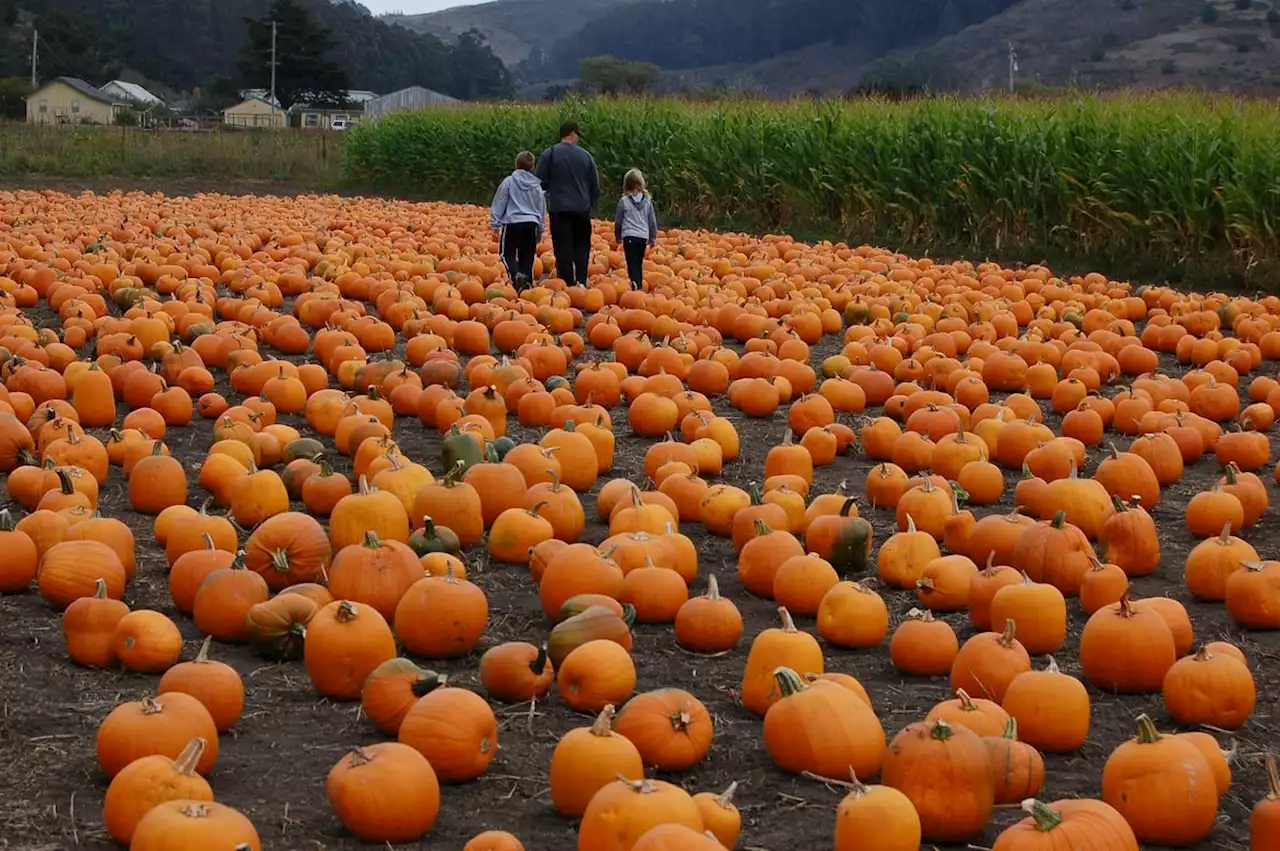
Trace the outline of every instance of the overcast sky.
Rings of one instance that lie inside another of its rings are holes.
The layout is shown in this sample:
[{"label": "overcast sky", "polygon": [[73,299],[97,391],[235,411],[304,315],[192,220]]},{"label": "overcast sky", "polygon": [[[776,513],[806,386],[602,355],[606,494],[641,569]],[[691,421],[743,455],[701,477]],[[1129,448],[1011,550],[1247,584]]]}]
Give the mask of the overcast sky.
[{"label": "overcast sky", "polygon": [[480,2],[482,0],[361,0],[361,2],[375,14],[379,14],[387,12],[402,12],[407,14],[431,12],[456,6]]}]

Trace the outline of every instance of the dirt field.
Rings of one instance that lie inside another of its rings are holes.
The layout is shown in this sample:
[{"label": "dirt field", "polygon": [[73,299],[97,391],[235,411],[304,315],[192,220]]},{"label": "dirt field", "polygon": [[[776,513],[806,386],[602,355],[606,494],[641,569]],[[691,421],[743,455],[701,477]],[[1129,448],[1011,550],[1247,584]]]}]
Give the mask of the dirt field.
[{"label": "dirt field", "polygon": [[[96,726],[117,703],[152,694],[158,677],[80,668],[67,658],[57,613],[32,593],[0,597],[0,666],[4,684],[0,716],[0,847],[29,850],[112,847],[100,814],[107,782],[95,763]],[[690,594],[700,593],[710,572],[745,615],[745,634],[736,651],[713,659],[685,653],[675,644],[670,627],[638,626],[634,632],[639,691],[665,687],[685,688],[704,701],[716,722],[716,737],[708,758],[692,772],[663,778],[692,791],[720,790],[737,780],[744,827],[739,848],[763,851],[830,848],[839,789],[777,772],[763,749],[760,721],[739,705],[736,695],[750,638],[776,622],[774,603],[749,597],[736,580],[736,559],[730,543],[687,524],[682,530],[700,547],[700,577]],[[382,740],[357,706],[317,699],[301,663],[267,664],[243,647],[216,644],[212,655],[240,670],[247,688],[244,717],[222,740],[218,765],[210,777],[217,799],[249,815],[269,849],[360,848],[332,816],[323,787],[326,773],[348,747]],[[546,704],[495,707],[501,726],[498,756],[478,782],[443,788],[439,821],[417,849],[457,849],[481,829],[500,828],[515,832],[531,851],[573,848],[575,826],[552,811],[546,775],[552,751],[561,734],[590,720],[569,710],[553,693]],[[1189,467],[1180,485],[1166,490],[1154,515],[1161,531],[1162,566],[1154,576],[1134,581],[1134,597],[1171,595],[1188,606],[1199,643],[1224,638],[1243,648],[1259,683],[1255,717],[1235,736],[1234,785],[1222,802],[1220,824],[1199,848],[1232,851],[1248,849],[1248,811],[1266,791],[1262,755],[1280,733],[1276,687],[1280,677],[1280,634],[1240,632],[1218,604],[1195,604],[1182,586],[1182,562],[1195,541],[1183,525],[1184,502],[1220,474],[1212,458]],[[506,640],[540,641],[549,631],[527,570],[489,563],[479,548],[468,554],[470,576],[489,596],[490,624],[476,652],[456,661],[423,663],[448,675],[452,684],[479,689],[477,666],[482,651]],[[1165,730],[1174,727],[1158,695],[1139,697],[1102,694],[1091,688],[1093,723],[1088,743],[1078,754],[1046,757],[1045,800],[1099,795],[1102,765],[1111,750],[1132,734],[1134,717],[1145,711]],[[905,679],[890,666],[886,647],[853,652],[825,647],[827,670],[854,674],[868,690],[889,737],[950,695],[946,678]],[[128,522],[138,539],[138,570],[125,598],[134,609],[153,608],[174,617],[186,639],[185,659],[193,657],[202,639],[190,619],[173,610],[166,583],[167,563],[152,537],[151,520],[129,510],[125,478],[116,470],[101,491],[100,510]],[[715,411],[733,420],[742,438],[742,457],[726,467],[723,480],[741,486],[761,478],[765,454],[786,429],[785,411],[754,421],[717,399]],[[652,441],[630,434],[623,408],[613,412],[618,447],[613,475],[642,481],[642,455]],[[393,434],[406,455],[439,472],[439,435],[402,416]],[[211,420],[168,432],[167,443],[194,476],[210,442]],[[859,495],[872,462],[858,455],[817,470],[813,494],[832,491],[842,479]],[[1085,617],[1072,602],[1069,641],[1055,659],[1066,672],[1078,674],[1078,640]],[[1265,558],[1278,549],[1273,511],[1247,536]],[[892,628],[916,602],[915,594],[880,588],[891,610]],[[876,529],[877,546],[895,531],[892,513],[861,507]],[[583,539],[596,544],[607,536],[590,495],[582,499],[590,521]],[[990,846],[1001,828],[1018,819],[1018,812],[1004,811],[974,847]],[[965,614],[945,616],[963,641],[974,632]],[[839,337],[828,337],[813,351],[814,363],[840,349]],[[1007,512],[1012,504],[1012,475],[1004,502],[981,513]],[[511,436],[534,441],[539,435],[515,425]],[[41,325],[56,319],[44,304],[35,314]],[[279,419],[308,433],[302,416]],[[223,373],[217,390],[234,399]],[[797,619],[801,628],[813,631],[813,619]],[[192,505],[205,495],[193,485]],[[1170,361],[1167,372],[1183,371]]]}]

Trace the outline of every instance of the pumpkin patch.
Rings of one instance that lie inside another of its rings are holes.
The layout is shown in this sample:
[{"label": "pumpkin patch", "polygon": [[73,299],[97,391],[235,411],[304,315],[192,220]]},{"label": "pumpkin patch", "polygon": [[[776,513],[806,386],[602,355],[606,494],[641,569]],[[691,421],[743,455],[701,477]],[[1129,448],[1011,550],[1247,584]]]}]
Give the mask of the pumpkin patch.
[{"label": "pumpkin patch", "polygon": [[644,289],[632,290],[609,227],[596,223],[587,286],[557,278],[549,239],[539,245],[535,286],[517,294],[502,268],[484,209],[359,198],[17,192],[0,194],[0,533],[8,724],[32,731],[8,842],[67,846],[108,836],[150,848],[190,847],[214,831],[243,848],[344,847],[418,841],[425,847],[617,849],[724,847],[914,850],[920,842],[997,848],[1242,847],[1275,842],[1280,781],[1262,749],[1280,733],[1271,718],[1280,571],[1271,524],[1280,298],[1197,292],[1032,266],[914,258],[869,246],[681,230],[664,231],[646,260]]}]

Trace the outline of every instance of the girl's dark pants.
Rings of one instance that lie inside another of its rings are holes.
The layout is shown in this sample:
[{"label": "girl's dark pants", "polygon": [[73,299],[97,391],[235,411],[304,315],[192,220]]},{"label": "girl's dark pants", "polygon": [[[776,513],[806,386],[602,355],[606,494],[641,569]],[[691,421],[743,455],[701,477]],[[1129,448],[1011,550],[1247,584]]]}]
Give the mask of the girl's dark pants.
[{"label": "girl's dark pants", "polygon": [[523,286],[528,286],[532,283],[538,236],[538,226],[534,223],[518,223],[505,225],[502,230],[501,255],[514,284],[518,276],[523,276]]},{"label": "girl's dark pants", "polygon": [[641,288],[643,277],[643,265],[647,244],[647,240],[637,237],[624,237],[623,242],[624,254],[628,270],[629,277],[635,288]]}]

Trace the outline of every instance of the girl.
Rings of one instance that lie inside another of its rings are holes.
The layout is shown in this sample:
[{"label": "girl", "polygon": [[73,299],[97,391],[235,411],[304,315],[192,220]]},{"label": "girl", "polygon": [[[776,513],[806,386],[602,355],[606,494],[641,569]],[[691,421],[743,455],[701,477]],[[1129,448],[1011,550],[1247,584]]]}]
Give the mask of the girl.
[{"label": "girl", "polygon": [[513,285],[518,293],[528,288],[532,282],[537,244],[542,237],[546,215],[545,197],[540,180],[533,174],[534,158],[530,152],[521,152],[516,159],[514,172],[501,182],[491,206],[491,225],[498,234],[500,251]]},{"label": "girl", "polygon": [[642,289],[643,263],[647,247],[652,248],[656,245],[657,229],[656,215],[651,197],[647,191],[643,174],[637,169],[630,169],[624,177],[623,196],[618,203],[615,216],[615,238],[622,243],[631,282],[634,290]]}]

